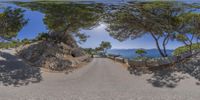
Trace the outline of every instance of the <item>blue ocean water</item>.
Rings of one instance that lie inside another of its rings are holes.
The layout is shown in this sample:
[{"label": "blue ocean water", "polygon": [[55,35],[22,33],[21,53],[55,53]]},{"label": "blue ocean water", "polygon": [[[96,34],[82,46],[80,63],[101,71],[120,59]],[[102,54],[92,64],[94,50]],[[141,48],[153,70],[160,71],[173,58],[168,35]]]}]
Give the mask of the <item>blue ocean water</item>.
[{"label": "blue ocean water", "polygon": [[[138,49],[110,49],[112,50],[108,50],[107,53],[108,54],[120,55],[121,57],[129,59],[132,59],[138,56],[140,56],[134,52]],[[145,51],[148,52],[144,55],[146,56],[151,57],[160,57],[160,54],[157,49],[149,49]],[[174,50],[167,50],[168,55],[172,55],[173,51]]]}]

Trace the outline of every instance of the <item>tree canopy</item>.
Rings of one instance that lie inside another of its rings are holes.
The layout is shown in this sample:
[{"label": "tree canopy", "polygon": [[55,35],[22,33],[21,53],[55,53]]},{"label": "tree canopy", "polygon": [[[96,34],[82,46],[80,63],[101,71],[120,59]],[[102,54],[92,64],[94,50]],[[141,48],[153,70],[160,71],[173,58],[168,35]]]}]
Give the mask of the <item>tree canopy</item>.
[{"label": "tree canopy", "polygon": [[128,4],[118,8],[116,8],[112,11],[111,11],[107,14],[107,18],[105,20],[107,24],[108,22],[108,29],[107,29],[110,33],[111,36],[121,41],[123,41],[129,38],[134,39],[144,35],[145,34],[149,34],[152,36],[161,55],[161,56],[165,57],[168,56],[166,50],[166,45],[168,44],[169,40],[171,40],[175,38],[175,33],[182,28],[182,24],[180,18],[178,17],[185,13],[191,12],[192,10],[196,9],[197,6],[186,4],[182,2],[156,1],[153,2],[141,2],[130,4]]},{"label": "tree canopy", "polygon": [[200,15],[199,13],[189,12],[187,13],[185,13],[180,16],[179,17],[182,28],[178,30],[178,33],[180,33],[176,35],[176,39],[179,41],[183,42],[184,44],[190,48],[190,52],[192,52],[192,47],[193,41],[196,37],[197,41],[198,42],[200,31]]},{"label": "tree canopy", "polygon": [[16,3],[19,5],[25,7],[33,9],[31,10],[36,10],[41,12],[45,14],[44,22],[49,30],[49,34],[55,39],[53,40],[59,41],[70,44],[70,45],[75,46],[75,41],[73,37],[74,36],[80,37],[82,39],[81,40],[85,41],[86,36],[80,35],[82,34],[78,32],[82,29],[90,29],[98,25],[99,24],[99,20],[101,20],[101,13],[103,13],[101,5],[97,4],[80,4],[68,3],[64,3],[58,4],[50,2],[51,3],[45,2],[31,2],[27,3]]},{"label": "tree canopy", "polygon": [[[199,14],[194,10],[200,9],[199,5],[195,4],[187,4],[183,2],[171,1],[163,1],[141,2],[136,2],[119,5],[106,5],[95,3],[89,4],[85,4],[61,2],[45,2],[40,1],[36,2],[14,2],[18,5],[34,10],[39,11],[45,14],[44,21],[49,31],[48,33],[51,38],[57,42],[63,42],[73,47],[77,46],[76,41],[73,37],[79,37],[80,41],[77,42],[86,41],[87,37],[79,31],[85,29],[91,29],[99,24],[99,22],[104,21],[107,25],[107,29],[110,35],[119,41],[123,41],[130,38],[133,39],[138,38],[146,34],[150,35],[154,41],[161,56],[166,57],[168,56],[167,51],[167,46],[170,40],[177,40],[182,42],[188,45],[192,45],[194,37],[198,40],[200,39],[199,26],[200,21]],[[97,48],[102,50],[102,47]]]},{"label": "tree canopy", "polygon": [[2,13],[0,13],[0,38],[3,39],[7,39],[5,40],[12,39],[14,37],[16,37],[18,32],[27,24],[28,20],[24,18],[23,10],[18,8],[19,9],[13,9],[9,7],[7,9],[6,7]]},{"label": "tree canopy", "polygon": [[102,41],[100,45],[100,49],[101,47],[103,51],[104,49],[104,53],[105,52],[112,47],[111,43],[106,41]]}]

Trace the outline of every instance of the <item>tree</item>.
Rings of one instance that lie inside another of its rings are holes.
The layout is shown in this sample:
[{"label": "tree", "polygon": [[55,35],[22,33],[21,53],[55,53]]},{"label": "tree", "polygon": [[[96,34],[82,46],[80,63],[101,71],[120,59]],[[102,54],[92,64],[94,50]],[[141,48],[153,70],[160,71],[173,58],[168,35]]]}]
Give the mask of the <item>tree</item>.
[{"label": "tree", "polygon": [[193,10],[193,6],[179,2],[170,2],[158,1],[154,1],[152,2],[142,2],[130,4],[120,7],[114,7],[114,10],[109,12],[108,13],[106,17],[107,17],[105,21],[108,25],[108,30],[111,36],[121,41],[123,41],[130,38],[133,39],[143,36],[144,34],[148,34],[152,36],[152,37],[155,41],[157,48],[161,56],[165,57],[168,56],[166,51],[166,47],[169,41],[170,40],[174,40],[176,31],[183,27],[180,26],[179,16],[183,14],[184,13],[191,11],[192,8]]},{"label": "tree", "polygon": [[112,47],[110,42],[104,41],[102,41],[100,45],[100,48],[104,51],[104,55],[108,52],[106,51]]},{"label": "tree", "polygon": [[18,9],[13,9],[9,7],[7,9],[6,7],[2,13],[0,13],[0,39],[4,39],[9,40],[13,38],[14,37],[16,37],[18,32],[27,24],[28,20],[24,18],[24,13],[23,15],[24,10],[17,8]]},{"label": "tree", "polygon": [[92,58],[95,53],[96,55],[96,50],[92,48],[84,48],[84,50],[87,54],[91,55]]},{"label": "tree", "polygon": [[180,16],[182,28],[179,30],[178,31],[179,33],[176,38],[177,38],[177,40],[182,42],[186,45],[184,46],[188,46],[189,47],[189,51],[192,52],[192,46],[194,41],[193,41],[196,37],[197,41],[198,44],[198,42],[200,31],[200,14],[189,12],[191,13],[187,13]]},{"label": "tree", "polygon": [[95,50],[96,52],[103,51],[103,48],[101,47],[96,47]]},{"label": "tree", "polygon": [[98,25],[98,24],[101,19],[101,14],[103,11],[101,5],[97,4],[79,4],[63,2],[62,3],[50,2],[49,3],[45,2],[32,2],[26,3],[18,2],[15,4],[17,4],[24,7],[31,8],[32,10],[36,10],[41,12],[45,14],[44,21],[44,22],[47,26],[49,30],[48,34],[52,37],[51,38],[57,42],[63,42],[67,44],[72,47],[77,47],[76,40],[75,42],[74,36],[76,36],[80,38],[80,41],[85,41],[87,37],[80,33],[78,32],[82,29],[90,29]]},{"label": "tree", "polygon": [[143,57],[144,55],[145,53],[146,55],[146,51],[143,49],[138,49],[134,52],[139,55],[141,56],[139,57]]}]

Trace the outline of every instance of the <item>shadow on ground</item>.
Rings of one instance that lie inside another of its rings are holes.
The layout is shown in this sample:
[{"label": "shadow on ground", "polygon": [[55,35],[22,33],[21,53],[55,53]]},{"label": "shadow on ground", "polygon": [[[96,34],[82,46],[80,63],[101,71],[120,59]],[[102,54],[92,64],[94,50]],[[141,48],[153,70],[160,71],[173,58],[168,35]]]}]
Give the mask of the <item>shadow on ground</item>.
[{"label": "shadow on ground", "polygon": [[37,83],[41,81],[42,79],[41,73],[39,68],[36,68],[30,67],[26,64],[20,59],[15,56],[5,52],[0,52],[0,83],[4,85],[4,86],[8,86],[12,85],[15,86],[19,86],[28,85],[30,83]]},{"label": "shadow on ground", "polygon": [[176,65],[170,68],[164,68],[153,70],[137,68],[128,68],[129,73],[138,76],[142,76],[144,74],[150,74],[152,75],[151,78],[147,79],[147,82],[151,84],[155,87],[159,87],[160,88],[164,87],[171,88],[175,88],[179,83],[182,80],[189,78],[186,74],[190,74],[189,75],[197,80],[196,85],[200,86],[200,54],[196,55],[198,56],[193,57],[187,61],[183,63],[176,64]]}]

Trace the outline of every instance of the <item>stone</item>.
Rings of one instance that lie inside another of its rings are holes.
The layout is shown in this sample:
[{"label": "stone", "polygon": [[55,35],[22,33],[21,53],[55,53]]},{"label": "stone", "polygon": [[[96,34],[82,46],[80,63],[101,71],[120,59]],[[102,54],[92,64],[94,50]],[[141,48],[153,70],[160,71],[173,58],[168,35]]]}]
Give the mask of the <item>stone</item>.
[{"label": "stone", "polygon": [[48,58],[45,62],[45,65],[44,66],[49,69],[53,70],[58,71],[66,70],[67,68],[71,67],[72,63],[70,60],[67,60],[59,59],[55,57],[50,57],[52,58]]},{"label": "stone", "polygon": [[48,41],[42,41],[44,42],[39,42],[31,44],[27,46],[28,45],[19,48],[18,51],[19,56],[20,56],[27,61],[31,63],[31,65],[37,67],[41,67],[49,69],[55,71],[62,71],[72,67],[75,67],[78,63],[79,65],[79,61],[73,58],[74,57],[79,57],[84,55],[84,53],[81,48],[76,48],[74,49],[68,46],[63,43],[56,43]]},{"label": "stone", "polygon": [[82,49],[80,48],[76,48],[72,50],[71,55],[74,57],[79,57],[84,55],[84,53]]}]

